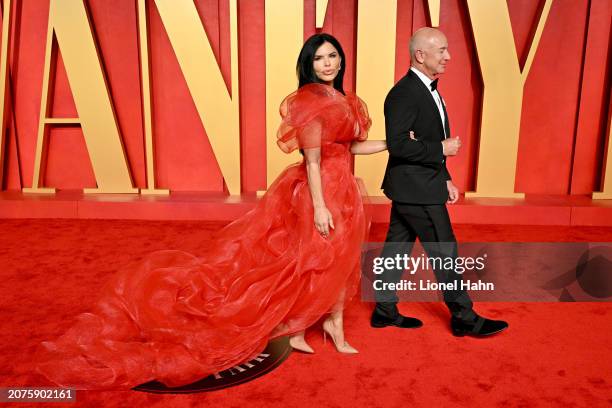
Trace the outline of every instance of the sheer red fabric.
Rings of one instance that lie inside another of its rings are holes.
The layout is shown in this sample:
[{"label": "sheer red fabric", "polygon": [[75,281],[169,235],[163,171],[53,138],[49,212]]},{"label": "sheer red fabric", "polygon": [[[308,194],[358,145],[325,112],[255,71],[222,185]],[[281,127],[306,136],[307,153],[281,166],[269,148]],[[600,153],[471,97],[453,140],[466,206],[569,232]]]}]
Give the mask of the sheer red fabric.
[{"label": "sheer red fabric", "polygon": [[280,107],[282,121],[277,133],[279,147],[285,152],[290,152],[298,148],[313,148],[325,146],[334,143],[352,142],[354,140],[362,141],[366,139],[371,123],[365,103],[353,93],[348,93],[344,95],[332,87],[320,84],[307,84],[285,98]]},{"label": "sheer red fabric", "polygon": [[325,202],[333,216],[335,228],[326,240],[314,228],[312,203],[303,162],[290,166],[282,172],[253,210],[223,228],[205,254],[197,256],[180,251],[171,250],[152,253],[143,261],[133,264],[118,272],[105,287],[91,313],[83,313],[66,333],[54,341],[43,342],[37,353],[38,371],[57,384],[82,389],[108,389],[129,388],[155,379],[172,387],[187,384],[245,361],[262,351],[269,339],[304,330],[325,314],[343,307],[357,290],[360,274],[360,246],[368,231],[360,194],[351,170],[350,142],[365,139],[370,122],[365,105],[355,94],[344,95],[326,85],[312,84],[303,87],[286,98],[281,105],[283,120],[278,133],[280,147],[286,152],[299,148],[321,147],[321,171]]}]

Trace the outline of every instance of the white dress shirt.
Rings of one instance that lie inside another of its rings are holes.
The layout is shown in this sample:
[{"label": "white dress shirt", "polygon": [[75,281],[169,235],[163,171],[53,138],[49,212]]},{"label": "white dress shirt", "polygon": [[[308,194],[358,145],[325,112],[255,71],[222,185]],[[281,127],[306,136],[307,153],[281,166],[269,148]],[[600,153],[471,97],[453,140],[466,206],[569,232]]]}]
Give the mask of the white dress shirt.
[{"label": "white dress shirt", "polygon": [[431,89],[431,84],[433,81],[415,67],[411,67],[410,70],[412,70],[425,85],[430,92],[438,108],[441,119],[442,120],[444,136],[445,140],[447,138],[445,126],[444,127],[445,122],[445,118],[443,105],[443,101],[437,90],[433,91]]}]

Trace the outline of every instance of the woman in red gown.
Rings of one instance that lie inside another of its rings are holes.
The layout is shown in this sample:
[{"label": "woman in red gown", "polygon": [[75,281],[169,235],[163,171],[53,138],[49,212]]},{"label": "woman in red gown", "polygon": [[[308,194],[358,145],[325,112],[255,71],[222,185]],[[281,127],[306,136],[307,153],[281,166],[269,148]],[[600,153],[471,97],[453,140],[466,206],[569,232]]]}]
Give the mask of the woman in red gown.
[{"label": "woman in red gown", "polygon": [[368,232],[359,190],[351,169],[351,154],[368,154],[386,150],[385,141],[365,141],[370,122],[365,104],[354,94],[343,91],[344,54],[338,40],[327,34],[316,34],[306,41],[298,59],[299,88],[281,103],[282,122],[278,131],[278,145],[285,152],[302,149],[304,160],[283,170],[253,210],[222,229],[205,255],[199,257],[180,251],[159,251],[121,271],[105,286],[92,312],[80,315],[77,322],[57,340],[43,343],[37,354],[37,370],[58,385],[85,389],[102,388],[129,388],[154,380],[173,386],[188,384],[246,361],[263,350],[271,338],[290,335],[290,344],[301,351],[312,352],[304,337],[304,330],[326,315],[322,330],[331,337],[340,353],[357,353],[344,339],[342,313],[347,302],[356,292],[360,276],[360,247]]}]

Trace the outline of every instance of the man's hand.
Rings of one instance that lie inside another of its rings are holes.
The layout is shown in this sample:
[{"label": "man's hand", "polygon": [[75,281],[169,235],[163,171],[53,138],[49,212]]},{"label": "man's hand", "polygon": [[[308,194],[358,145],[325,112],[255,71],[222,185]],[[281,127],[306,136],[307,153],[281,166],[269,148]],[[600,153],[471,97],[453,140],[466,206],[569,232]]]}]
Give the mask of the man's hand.
[{"label": "man's hand", "polygon": [[453,156],[457,154],[461,146],[461,142],[459,138],[460,137],[454,137],[452,138],[448,138],[443,141],[442,140],[443,150],[443,155],[446,156]]},{"label": "man's hand", "polygon": [[456,203],[458,201],[459,195],[459,191],[458,189],[451,180],[447,180],[447,182],[448,198],[447,203],[452,204]]}]

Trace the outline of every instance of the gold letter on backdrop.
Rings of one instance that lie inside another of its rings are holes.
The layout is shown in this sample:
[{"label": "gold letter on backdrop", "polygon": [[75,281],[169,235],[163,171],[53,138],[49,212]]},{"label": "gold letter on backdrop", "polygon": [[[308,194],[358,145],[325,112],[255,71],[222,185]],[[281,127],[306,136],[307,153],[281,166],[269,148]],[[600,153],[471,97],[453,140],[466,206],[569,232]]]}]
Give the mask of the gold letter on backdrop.
[{"label": "gold letter on backdrop", "polygon": [[[384,139],[385,135],[384,109],[384,101],[388,92],[394,84],[397,7],[397,0],[360,0],[358,4],[356,87],[356,92],[367,104],[373,122],[370,131],[371,139]],[[380,184],[383,178],[387,155],[372,155],[356,156],[355,165],[355,174],[363,179],[369,195],[381,195]]]},{"label": "gold letter on backdrop", "polygon": [[239,123],[239,95],[237,23],[237,9],[236,0],[230,0],[231,85],[231,92],[227,88],[193,0],[155,0],[156,5],[196,107],[213,149],[230,194],[240,194],[240,146]]},{"label": "gold letter on backdrop", "polygon": [[279,106],[285,96],[297,89],[298,81],[296,77],[296,63],[303,41],[303,35],[304,7],[303,0],[265,0],[265,29],[266,67],[266,113],[267,153],[267,185],[269,186],[282,170],[288,165],[299,160],[299,154],[295,152],[289,155],[285,154],[278,148],[276,132],[280,123]]},{"label": "gold letter on backdrop", "polygon": [[603,179],[603,192],[595,192],[591,195],[593,199],[612,199],[612,115],[610,115],[608,122],[608,130],[607,153],[605,167],[605,173],[602,175]]},{"label": "gold letter on backdrop", "polygon": [[[132,187],[130,176],[111,102],[83,0],[52,0],[50,4],[41,103],[41,108],[32,187],[23,189],[24,192],[54,192],[55,188],[42,188],[41,164],[43,157],[47,125],[60,124],[80,124],[82,129],[97,183],[97,188],[85,189],[85,193],[134,193],[138,191]],[[80,118],[49,118],[49,82],[54,33],[63,59],[75,104]]]},{"label": "gold letter on backdrop", "polygon": [[316,28],[319,29],[323,27],[326,13],[328,5],[328,0],[316,0]]},{"label": "gold letter on backdrop", "polygon": [[159,189],[155,187],[155,169],[152,122],[152,109],[150,84],[150,64],[148,43],[147,14],[146,0],[138,0],[138,13],[139,45],[139,51],[141,74],[141,86],[143,98],[143,118],[146,159],[146,176],[147,188],[140,190],[141,194],[146,195],[168,195],[170,190],[164,189]]},{"label": "gold letter on backdrop", "polygon": [[469,12],[484,84],[484,89],[476,192],[466,193],[467,197],[523,197],[523,193],[515,193],[514,189],[524,84],[527,77],[549,13],[552,0],[546,0],[537,27],[524,68],[520,69],[506,0],[468,0]]},{"label": "gold letter on backdrop", "polygon": [[7,90],[8,76],[8,53],[10,40],[11,0],[4,0],[2,12],[2,31],[0,55],[0,116],[0,124],[2,127],[0,130],[0,190],[2,189],[5,151],[5,142],[7,135],[8,117],[7,106],[8,94]]},{"label": "gold letter on backdrop", "polygon": [[439,27],[440,11],[440,0],[428,0],[429,15],[430,15],[431,22],[431,26],[434,27]]}]

